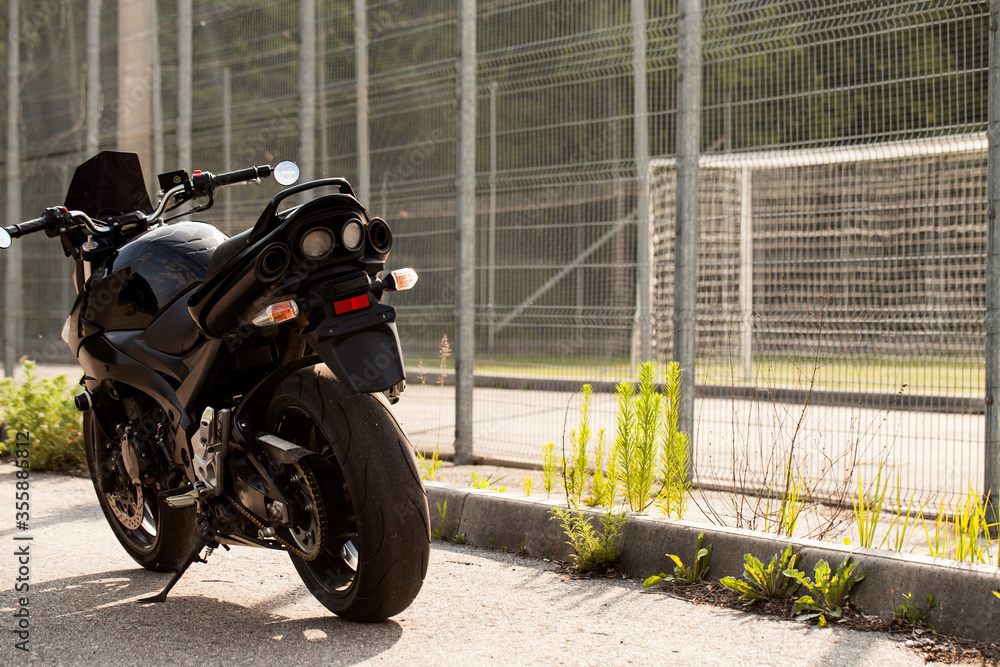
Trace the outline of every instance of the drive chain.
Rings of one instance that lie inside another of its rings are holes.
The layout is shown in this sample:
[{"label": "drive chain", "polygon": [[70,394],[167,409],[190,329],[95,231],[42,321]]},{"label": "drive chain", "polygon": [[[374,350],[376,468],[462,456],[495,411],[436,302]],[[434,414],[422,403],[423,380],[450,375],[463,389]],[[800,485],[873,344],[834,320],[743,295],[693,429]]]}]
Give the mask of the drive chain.
[{"label": "drive chain", "polygon": [[[317,521],[316,532],[317,530],[316,546],[311,553],[306,553],[288,541],[276,535],[272,538],[283,546],[288,551],[306,561],[314,561],[322,551],[324,534],[323,528],[326,524],[325,509],[319,496],[314,491],[316,481],[311,471],[304,469],[296,462],[295,468],[306,487]],[[256,515],[227,493],[222,496],[231,503],[251,522],[262,530],[266,530],[271,525]]]}]

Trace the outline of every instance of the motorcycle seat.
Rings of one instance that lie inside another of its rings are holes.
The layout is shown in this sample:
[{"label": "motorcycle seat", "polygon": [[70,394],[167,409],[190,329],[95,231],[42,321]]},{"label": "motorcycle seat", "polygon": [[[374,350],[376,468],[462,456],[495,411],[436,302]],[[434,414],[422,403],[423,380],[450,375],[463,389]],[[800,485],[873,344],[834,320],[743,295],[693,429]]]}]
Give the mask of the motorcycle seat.
[{"label": "motorcycle seat", "polygon": [[209,261],[206,273],[206,280],[215,274],[240,252],[247,247],[249,237],[252,231],[252,228],[233,236],[220,244],[216,247]]}]

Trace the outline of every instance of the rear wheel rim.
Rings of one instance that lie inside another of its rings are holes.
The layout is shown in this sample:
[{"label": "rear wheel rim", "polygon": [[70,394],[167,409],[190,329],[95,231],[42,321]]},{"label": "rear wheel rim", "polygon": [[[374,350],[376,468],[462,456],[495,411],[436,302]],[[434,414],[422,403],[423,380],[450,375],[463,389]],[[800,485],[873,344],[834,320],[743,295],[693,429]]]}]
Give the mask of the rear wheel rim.
[{"label": "rear wheel rim", "polygon": [[315,478],[325,480],[319,488],[313,489],[313,494],[322,494],[322,501],[326,507],[325,522],[320,528],[324,532],[322,551],[316,559],[309,561],[299,558],[299,566],[308,570],[317,584],[329,595],[336,597],[347,597],[356,585],[360,545],[355,512],[340,464],[333,452],[332,447],[314,418],[300,407],[288,407],[280,413],[275,423],[274,432],[277,436],[320,454],[319,459],[308,465]]}]

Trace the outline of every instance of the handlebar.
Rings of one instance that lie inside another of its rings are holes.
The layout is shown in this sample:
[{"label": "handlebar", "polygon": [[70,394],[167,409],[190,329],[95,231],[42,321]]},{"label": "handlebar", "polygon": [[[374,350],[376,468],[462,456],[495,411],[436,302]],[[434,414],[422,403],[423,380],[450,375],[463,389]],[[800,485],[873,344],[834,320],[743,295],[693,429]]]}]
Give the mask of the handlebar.
[{"label": "handlebar", "polygon": [[211,183],[214,188],[224,187],[257,181],[269,177],[273,171],[269,164],[221,174],[217,175],[211,176]]},{"label": "handlebar", "polygon": [[49,225],[49,221],[44,216],[7,227],[5,228],[12,238],[18,238],[34,232],[40,231],[44,229]]},{"label": "handlebar", "polygon": [[60,224],[67,223],[73,218],[83,214],[76,211],[70,211],[64,207],[53,207],[46,210],[41,217],[5,227],[2,228],[12,239],[21,237],[36,232],[50,229],[56,227]]},{"label": "handlebar", "polygon": [[[256,182],[271,175],[273,169],[268,165],[264,165],[215,175],[207,171],[195,171],[189,181],[185,172],[181,171],[174,173],[180,177],[174,182],[179,184],[166,190],[156,208],[152,213],[146,216],[146,220],[151,223],[161,218],[168,208],[173,199],[178,198],[184,201],[197,197],[207,196],[212,197],[215,189],[223,187]],[[162,185],[164,176],[169,176],[173,174],[160,175]]]},{"label": "handlebar", "polygon": [[[185,200],[201,196],[212,196],[215,189],[259,181],[270,176],[273,171],[269,164],[215,175],[210,172],[196,171],[190,181],[184,175],[184,181],[164,193],[156,209],[150,214],[145,216],[146,222],[154,222],[161,218],[174,198],[180,198]],[[63,207],[54,207],[46,210],[41,217],[9,226],[0,226],[0,248],[8,248],[11,239],[21,237],[34,232],[52,229],[63,223],[67,224],[73,219],[79,219],[92,232],[98,234],[108,233],[112,228],[93,219],[81,211],[70,211]]]}]

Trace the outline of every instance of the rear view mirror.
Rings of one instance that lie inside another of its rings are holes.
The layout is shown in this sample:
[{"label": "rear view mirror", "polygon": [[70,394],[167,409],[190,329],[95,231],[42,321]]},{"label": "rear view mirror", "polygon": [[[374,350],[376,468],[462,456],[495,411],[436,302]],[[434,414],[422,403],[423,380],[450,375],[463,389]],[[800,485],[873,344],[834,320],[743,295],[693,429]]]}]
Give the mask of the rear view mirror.
[{"label": "rear view mirror", "polygon": [[286,186],[294,184],[300,178],[300,171],[297,165],[291,161],[283,161],[278,163],[274,170],[274,179],[280,184]]}]

